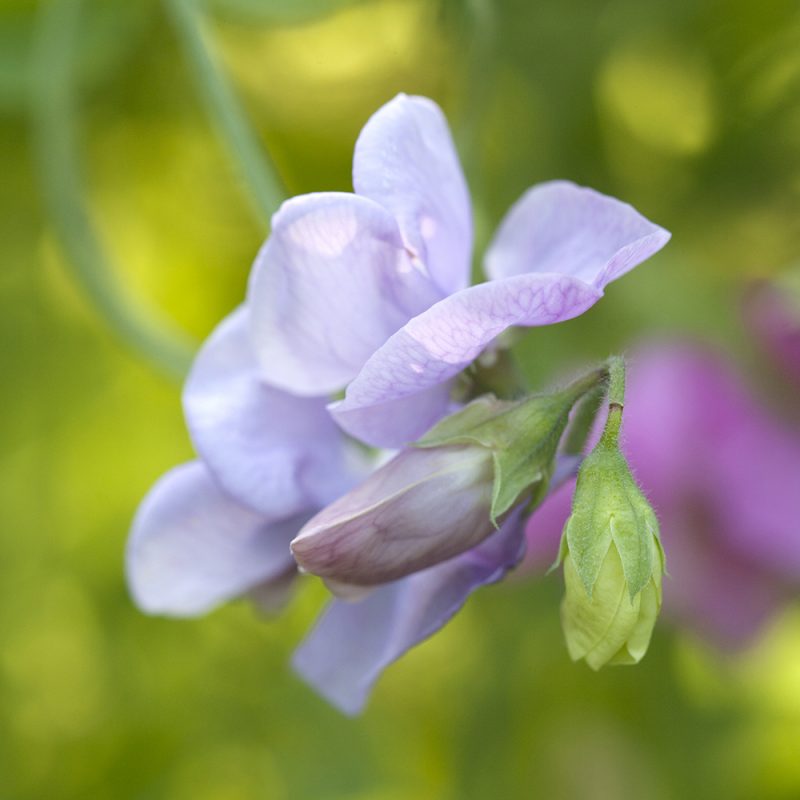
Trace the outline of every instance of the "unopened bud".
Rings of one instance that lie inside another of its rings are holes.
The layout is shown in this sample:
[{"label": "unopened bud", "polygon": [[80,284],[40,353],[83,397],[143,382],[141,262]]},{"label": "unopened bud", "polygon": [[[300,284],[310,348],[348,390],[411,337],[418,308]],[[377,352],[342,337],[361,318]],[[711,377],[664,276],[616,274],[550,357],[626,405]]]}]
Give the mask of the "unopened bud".
[{"label": "unopened bud", "polygon": [[584,660],[593,670],[609,664],[636,664],[645,654],[661,605],[664,562],[655,513],[637,485],[616,442],[622,411],[621,405],[612,404],[604,437],[581,464],[571,514],[565,526],[559,559],[563,561],[566,592],[562,606],[562,626],[572,660]]},{"label": "unopened bud", "polygon": [[493,461],[491,451],[481,446],[462,445],[430,449],[406,449],[371,475],[364,483],[323,510],[307,523],[292,543],[292,550],[299,565],[309,572],[329,580],[329,585],[373,585],[393,580],[451,557],[477,544],[495,530],[490,517],[493,480]]},{"label": "unopened bud", "polygon": [[382,584],[436,564],[472,548],[492,534],[517,505],[539,503],[546,492],[554,472],[559,443],[574,403],[597,385],[600,373],[594,372],[557,392],[529,397],[516,402],[502,401],[488,395],[477,399],[433,427],[416,445],[399,453],[356,488],[320,512],[306,524],[290,546],[302,569],[324,578],[334,590],[351,594],[355,587]]}]

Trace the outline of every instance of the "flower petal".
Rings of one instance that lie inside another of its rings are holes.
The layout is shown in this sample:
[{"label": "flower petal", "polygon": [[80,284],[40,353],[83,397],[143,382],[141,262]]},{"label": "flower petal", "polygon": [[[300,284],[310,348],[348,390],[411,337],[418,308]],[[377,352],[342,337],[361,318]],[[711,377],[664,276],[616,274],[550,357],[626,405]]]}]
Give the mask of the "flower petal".
[{"label": "flower petal", "polygon": [[440,292],[412,261],[405,247],[395,220],[385,209],[369,199],[342,193],[321,193],[295,197],[284,204],[272,219],[272,233],[256,259],[250,280],[248,299],[253,346],[264,377],[270,384],[298,395],[316,396],[337,391],[355,376],[368,357],[414,314],[418,313],[440,298]]},{"label": "flower petal", "polygon": [[[511,325],[534,326],[551,324],[572,318],[584,312],[602,295],[601,291],[577,278],[553,274],[529,274],[479,284],[447,297],[410,321],[371,357],[347,389],[344,400],[330,406],[331,412],[342,428],[354,436],[376,446],[398,447],[417,438],[445,413],[449,400],[446,388],[441,386],[475,359],[492,340]],[[422,399],[416,394],[428,391]]]},{"label": "flower petal", "polygon": [[444,295],[465,288],[469,282],[472,245],[472,225],[469,192],[445,118],[437,104],[426,98],[400,94],[376,112],[365,125],[356,144],[353,168],[353,184],[356,192],[377,202],[393,214],[398,221],[404,239],[426,266]]},{"label": "flower petal", "polygon": [[127,571],[129,587],[137,605],[146,612],[176,616],[198,615],[271,579],[281,580],[293,562],[288,544],[308,515],[273,523],[233,501],[218,488],[201,462],[191,462],[173,469],[159,480],[142,502],[135,518],[127,550]]},{"label": "flower petal", "polygon": [[566,181],[554,181],[533,186],[512,207],[501,224],[486,254],[485,263],[487,275],[495,280],[528,273],[556,273],[573,276],[600,289],[660,250],[670,238],[670,233],[646,219],[631,206],[613,198]]},{"label": "flower petal", "polygon": [[362,708],[374,683],[384,669],[411,648],[437,631],[459,610],[471,593],[481,586],[500,580],[521,558],[524,548],[520,513],[516,511],[496,533],[477,547],[446,562],[377,589],[359,602],[332,600],[314,629],[295,653],[293,664],[298,673],[321,694],[346,714],[357,714]]},{"label": "flower petal", "polygon": [[300,398],[270,387],[262,381],[250,344],[246,309],[241,308],[224,320],[206,342],[196,359],[184,389],[183,400],[187,424],[195,447],[223,489],[240,502],[265,515],[275,518],[287,516],[313,506],[325,505],[346,491],[354,481],[344,463],[344,438],[326,410],[324,398]]}]

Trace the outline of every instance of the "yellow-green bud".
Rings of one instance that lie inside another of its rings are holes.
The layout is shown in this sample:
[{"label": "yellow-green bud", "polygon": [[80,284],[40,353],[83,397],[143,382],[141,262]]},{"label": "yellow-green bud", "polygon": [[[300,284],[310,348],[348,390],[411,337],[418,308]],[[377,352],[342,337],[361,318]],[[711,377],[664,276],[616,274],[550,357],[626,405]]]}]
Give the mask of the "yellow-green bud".
[{"label": "yellow-green bud", "polygon": [[661,606],[664,559],[659,539],[657,518],[637,485],[617,444],[617,436],[622,409],[614,403],[611,408],[605,434],[591,454],[586,457],[579,472],[571,514],[565,526],[559,559],[564,564],[565,592],[561,613],[563,628],[569,653],[573,660],[584,660],[594,670],[608,664],[636,664],[645,654]]},{"label": "yellow-green bud", "polygon": [[656,569],[645,587],[631,600],[627,587],[618,550],[612,545],[608,551],[590,598],[569,554],[564,560],[564,575],[566,590],[561,609],[562,623],[569,655],[575,661],[583,659],[595,671],[606,665],[638,663],[647,651],[654,625],[661,607],[661,569]]}]

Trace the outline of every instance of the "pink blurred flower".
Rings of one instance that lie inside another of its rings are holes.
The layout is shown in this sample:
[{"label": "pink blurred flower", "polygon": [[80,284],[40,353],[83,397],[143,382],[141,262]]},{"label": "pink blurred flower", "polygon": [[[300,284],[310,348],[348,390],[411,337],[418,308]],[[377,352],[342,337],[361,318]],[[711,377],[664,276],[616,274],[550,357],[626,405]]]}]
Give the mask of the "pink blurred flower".
[{"label": "pink blurred flower", "polygon": [[777,281],[763,281],[751,286],[745,299],[744,311],[746,322],[767,354],[791,381],[800,386],[800,291],[793,295],[788,286],[783,286]]}]

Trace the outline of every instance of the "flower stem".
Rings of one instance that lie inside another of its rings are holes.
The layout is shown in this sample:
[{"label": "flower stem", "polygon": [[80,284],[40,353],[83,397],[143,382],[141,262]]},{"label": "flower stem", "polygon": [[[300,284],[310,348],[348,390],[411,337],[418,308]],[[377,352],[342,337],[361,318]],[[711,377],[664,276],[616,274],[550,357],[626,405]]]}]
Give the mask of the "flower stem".
[{"label": "flower stem", "polygon": [[613,356],[607,361],[608,377],[608,387],[607,391],[608,413],[606,424],[601,439],[606,444],[616,446],[618,442],[619,433],[621,425],[625,393],[625,360],[619,356]]},{"label": "flower stem", "polygon": [[167,6],[182,44],[197,87],[214,125],[243,181],[249,188],[255,211],[262,225],[266,230],[270,217],[287,197],[282,181],[269,156],[253,129],[234,91],[208,45],[203,21],[196,10],[197,3],[192,0],[167,0]]},{"label": "flower stem", "polygon": [[33,53],[31,105],[34,156],[44,199],[53,227],[66,256],[65,265],[92,304],[119,337],[160,369],[176,378],[181,378],[187,373],[195,345],[174,324],[132,301],[126,289],[115,277],[116,272],[91,219],[81,168],[77,107],[76,61],[83,3],[79,0],[53,0],[41,5]]}]

